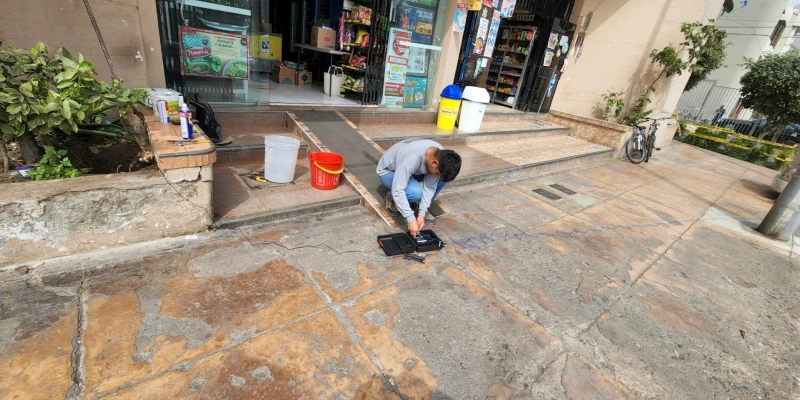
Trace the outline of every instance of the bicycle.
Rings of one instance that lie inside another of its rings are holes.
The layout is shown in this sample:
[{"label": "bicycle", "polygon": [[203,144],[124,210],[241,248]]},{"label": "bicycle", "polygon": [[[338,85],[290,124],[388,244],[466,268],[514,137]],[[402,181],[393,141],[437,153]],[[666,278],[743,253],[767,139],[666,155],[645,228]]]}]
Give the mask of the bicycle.
[{"label": "bicycle", "polygon": [[[627,158],[634,164],[638,164],[642,162],[648,162],[654,149],[660,152],[660,148],[655,147],[656,134],[659,126],[658,121],[667,119],[671,119],[671,116],[657,119],[645,118],[638,121],[634,127],[635,131],[634,135],[626,142],[625,149]],[[645,134],[645,128],[639,125],[646,121],[652,121],[649,129]]]}]

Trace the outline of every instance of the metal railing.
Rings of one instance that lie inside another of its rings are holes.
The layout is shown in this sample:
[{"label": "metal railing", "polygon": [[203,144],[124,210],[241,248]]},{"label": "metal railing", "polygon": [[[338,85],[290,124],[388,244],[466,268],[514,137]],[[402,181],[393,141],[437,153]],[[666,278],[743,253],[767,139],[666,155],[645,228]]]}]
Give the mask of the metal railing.
[{"label": "metal railing", "polygon": [[[757,116],[752,110],[744,107],[741,100],[741,91],[737,88],[718,86],[715,80],[703,80],[692,89],[683,93],[676,107],[675,112],[681,120],[693,122],[699,124],[715,126],[729,129],[739,134],[758,137],[762,133],[767,123],[766,118]],[[780,130],[776,138],[777,142],[792,144],[800,142],[799,131],[790,125]]]}]

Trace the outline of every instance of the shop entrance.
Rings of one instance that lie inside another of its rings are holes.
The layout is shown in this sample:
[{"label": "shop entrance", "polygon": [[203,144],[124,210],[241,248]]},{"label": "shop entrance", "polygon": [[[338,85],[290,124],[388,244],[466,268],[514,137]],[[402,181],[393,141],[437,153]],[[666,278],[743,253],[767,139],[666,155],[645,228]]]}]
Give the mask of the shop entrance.
[{"label": "shop entrance", "polygon": [[492,103],[527,112],[547,112],[556,90],[561,73],[569,62],[570,47],[574,42],[575,25],[568,22],[573,2],[563,1],[544,1],[522,0],[516,2],[516,8],[509,18],[501,17],[495,33],[493,28],[499,11],[488,5],[481,5],[479,10],[468,12],[459,60],[459,64],[454,81],[461,86],[476,86],[486,88],[490,93]]},{"label": "shop entrance", "polygon": [[202,91],[209,102],[242,105],[307,105],[358,106],[385,105],[389,107],[422,108],[429,102],[432,85],[428,85],[435,72],[441,25],[445,4],[437,0],[296,0],[280,1],[258,0],[156,0],[159,17],[159,26],[167,87],[189,96]]}]

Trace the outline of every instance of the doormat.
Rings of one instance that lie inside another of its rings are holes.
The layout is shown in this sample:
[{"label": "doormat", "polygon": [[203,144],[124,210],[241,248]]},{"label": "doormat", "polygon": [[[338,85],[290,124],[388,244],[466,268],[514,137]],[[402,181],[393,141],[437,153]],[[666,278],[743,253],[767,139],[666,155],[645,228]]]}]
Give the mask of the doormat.
[{"label": "doormat", "polygon": [[252,189],[256,190],[268,188],[273,188],[286,186],[295,185],[294,181],[287,183],[277,183],[268,181],[264,182],[260,182],[252,178],[250,174],[240,174],[241,179]]}]

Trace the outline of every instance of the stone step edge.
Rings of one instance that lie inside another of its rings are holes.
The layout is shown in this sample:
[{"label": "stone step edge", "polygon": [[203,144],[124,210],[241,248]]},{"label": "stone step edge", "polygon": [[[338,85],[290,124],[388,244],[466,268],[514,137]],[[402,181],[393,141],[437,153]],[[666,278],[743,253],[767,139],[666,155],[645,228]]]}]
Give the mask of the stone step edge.
[{"label": "stone step edge", "polygon": [[263,212],[236,217],[221,218],[214,222],[215,229],[229,229],[287,219],[330,211],[359,205],[361,201],[361,196],[357,195],[347,197],[293,207]]},{"label": "stone step edge", "polygon": [[[566,127],[561,127],[557,128],[551,128],[533,131],[527,130],[517,130],[490,132],[481,133],[455,134],[451,136],[432,135],[412,136],[391,137],[383,138],[370,138],[373,142],[378,143],[397,141],[415,138],[418,139],[428,139],[432,140],[441,139],[465,139],[469,141],[470,138],[485,137],[518,134],[529,134],[533,136],[556,133],[566,135],[570,132],[570,128]],[[217,146],[216,151],[221,153],[232,152],[239,152],[259,150],[264,150],[264,144],[257,145],[227,146]],[[300,148],[308,148],[308,143],[301,140]]]},{"label": "stone step edge", "polygon": [[458,178],[452,182],[448,183],[448,186],[455,187],[462,187],[486,182],[492,180],[515,178],[520,176],[525,173],[545,166],[564,167],[555,169],[552,171],[559,171],[572,168],[569,162],[584,159],[590,160],[595,157],[599,161],[609,161],[613,160],[614,149],[607,149],[594,152],[577,155],[535,163],[503,169],[479,173]]}]

